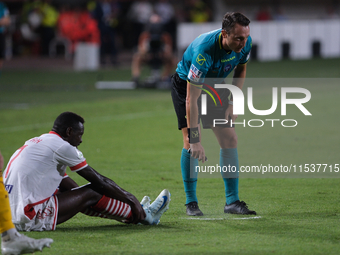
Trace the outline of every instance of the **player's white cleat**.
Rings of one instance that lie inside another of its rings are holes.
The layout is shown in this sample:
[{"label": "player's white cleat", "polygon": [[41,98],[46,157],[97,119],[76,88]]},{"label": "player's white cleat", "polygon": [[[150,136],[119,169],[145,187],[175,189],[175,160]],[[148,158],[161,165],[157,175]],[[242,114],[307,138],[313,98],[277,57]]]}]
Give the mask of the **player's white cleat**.
[{"label": "player's white cleat", "polygon": [[149,196],[144,196],[141,202],[139,203],[141,204],[143,208],[147,208],[151,206],[150,205],[151,200]]},{"label": "player's white cleat", "polygon": [[[158,225],[160,221],[161,215],[169,209],[169,204],[171,200],[170,198],[171,196],[170,192],[166,189],[164,189],[149,207],[143,206],[144,211],[145,209],[146,217],[143,224],[154,225]],[[143,203],[144,198],[146,198],[145,202],[147,199],[145,196],[142,201]],[[150,203],[150,201],[147,202]],[[147,204],[146,202],[145,205]]]},{"label": "player's white cleat", "polygon": [[154,221],[158,224],[161,217],[163,213],[167,211],[169,208],[169,204],[171,200],[171,196],[170,192],[166,189],[164,189],[149,207],[152,215],[153,215]]},{"label": "player's white cleat", "polygon": [[144,210],[146,215],[145,219],[143,221],[139,222],[144,225],[157,225],[158,223],[158,221],[155,221],[152,215],[149,207],[143,207]]},{"label": "player's white cleat", "polygon": [[53,241],[52,239],[46,238],[40,239],[36,239],[30,238],[24,235],[16,234],[16,238],[9,240],[2,240],[1,245],[1,251],[3,255],[17,255],[21,254],[32,253],[36,251],[41,251],[45,247],[50,247],[50,245]]}]

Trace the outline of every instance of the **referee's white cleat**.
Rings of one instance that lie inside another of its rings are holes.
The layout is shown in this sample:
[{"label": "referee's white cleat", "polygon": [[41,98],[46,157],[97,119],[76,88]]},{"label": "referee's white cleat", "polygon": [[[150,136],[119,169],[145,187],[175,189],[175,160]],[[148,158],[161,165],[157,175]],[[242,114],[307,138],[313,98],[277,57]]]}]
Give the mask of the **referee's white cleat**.
[{"label": "referee's white cleat", "polygon": [[146,217],[143,223],[143,224],[152,225],[158,225],[160,221],[161,215],[169,209],[169,204],[171,200],[171,196],[170,192],[166,189],[164,189],[154,201],[154,202],[147,207],[145,205],[151,202],[149,201],[144,204],[144,206],[142,203],[144,199],[145,197],[147,202],[147,198],[145,196],[143,199],[141,203],[146,214]]},{"label": "referee's white cleat", "polygon": [[21,234],[17,233],[15,238],[8,240],[2,240],[1,245],[1,253],[4,255],[17,255],[21,254],[32,253],[36,251],[42,251],[44,247],[48,247],[49,248],[51,243],[53,243],[53,240],[49,238],[37,239],[30,238],[24,235],[19,235]]}]

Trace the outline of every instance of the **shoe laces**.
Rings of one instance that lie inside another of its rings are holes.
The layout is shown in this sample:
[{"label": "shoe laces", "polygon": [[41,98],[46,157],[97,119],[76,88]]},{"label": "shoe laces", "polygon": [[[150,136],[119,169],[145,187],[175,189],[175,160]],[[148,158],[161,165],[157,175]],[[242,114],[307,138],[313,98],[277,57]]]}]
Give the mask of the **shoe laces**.
[{"label": "shoe laces", "polygon": [[243,201],[239,201],[238,204],[243,207],[247,209],[248,209],[248,208],[247,204]]},{"label": "shoe laces", "polygon": [[188,204],[188,208],[189,207],[192,209],[198,209],[198,204],[194,202],[195,203],[192,203]]}]

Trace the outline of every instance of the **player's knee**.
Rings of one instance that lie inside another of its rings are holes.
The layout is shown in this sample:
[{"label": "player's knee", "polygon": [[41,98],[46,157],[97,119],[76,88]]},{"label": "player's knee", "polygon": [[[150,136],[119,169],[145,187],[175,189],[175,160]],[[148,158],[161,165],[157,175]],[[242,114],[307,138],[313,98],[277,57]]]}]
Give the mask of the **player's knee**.
[{"label": "player's knee", "polygon": [[236,134],[234,134],[230,136],[224,138],[222,143],[221,146],[223,148],[235,148],[237,147],[238,139]]},{"label": "player's knee", "polygon": [[100,199],[101,199],[103,195],[95,191],[90,188],[85,190],[84,190],[83,194],[85,199],[86,206],[90,206],[94,204],[97,204]]},{"label": "player's knee", "polygon": [[92,195],[93,202],[94,201],[97,203],[103,196],[103,195],[94,191]]},{"label": "player's knee", "polygon": [[235,148],[233,147],[237,147],[238,139],[236,134],[235,134],[231,136],[230,136],[228,140],[229,146],[230,147]]}]

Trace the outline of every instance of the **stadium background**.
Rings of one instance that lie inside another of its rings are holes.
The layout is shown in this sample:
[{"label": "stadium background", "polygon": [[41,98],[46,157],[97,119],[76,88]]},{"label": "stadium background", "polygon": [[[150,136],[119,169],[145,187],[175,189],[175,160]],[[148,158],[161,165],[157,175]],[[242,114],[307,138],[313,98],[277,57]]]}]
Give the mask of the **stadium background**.
[{"label": "stadium background", "polygon": [[[94,84],[98,81],[131,81],[130,66],[134,47],[129,39],[130,34],[122,31],[117,43],[120,47],[118,66],[104,65],[93,71],[73,71],[73,59],[65,59],[62,50],[55,59],[26,50],[13,50],[12,55],[5,63],[0,78],[0,148],[6,159],[29,138],[48,132],[56,116],[63,111],[74,111],[83,116],[86,122],[83,143],[80,147],[90,165],[141,199],[145,194],[154,199],[163,188],[168,188],[173,193],[169,211],[162,217],[160,225],[156,227],[134,226],[78,215],[68,222],[58,226],[56,232],[30,233],[26,234],[36,238],[51,237],[55,241],[50,250],[44,250],[45,254],[266,254],[339,254],[339,178],[325,178],[321,175],[317,178],[248,178],[240,180],[240,196],[262,217],[253,219],[240,216],[224,215],[222,210],[224,202],[222,181],[217,178],[199,179],[198,190],[200,206],[205,213],[203,220],[190,219],[185,214],[183,185],[181,179],[179,158],[182,142],[177,127],[169,90],[146,89],[126,90],[96,90]],[[339,162],[339,149],[340,139],[338,128],[340,58],[321,55],[323,45],[309,46],[312,51],[309,59],[292,59],[284,44],[281,49],[282,61],[261,61],[255,58],[249,62],[247,72],[250,78],[312,78],[319,79],[311,89],[313,97],[307,107],[314,116],[301,122],[301,128],[297,130],[272,129],[256,130],[238,129],[240,164],[245,165],[273,162],[280,164],[291,164],[293,159],[303,158],[303,164],[320,163],[334,164]],[[289,20],[323,21],[327,18],[339,23],[339,1],[283,1],[272,1],[205,1],[211,11],[209,22],[219,21],[225,10],[242,10],[253,20],[262,3],[269,6],[273,15],[279,5]],[[5,1],[13,15],[21,10],[22,1]],[[258,100],[267,103],[269,93],[259,94]],[[85,183],[75,174],[69,173],[80,185]],[[184,2],[171,1],[180,11]],[[147,77],[151,70],[146,66],[143,70],[143,77]],[[127,10],[133,1],[121,1]],[[329,7],[334,9],[336,15],[327,16]],[[177,25],[185,20],[176,20]],[[54,1],[56,6],[62,2]]]}]

